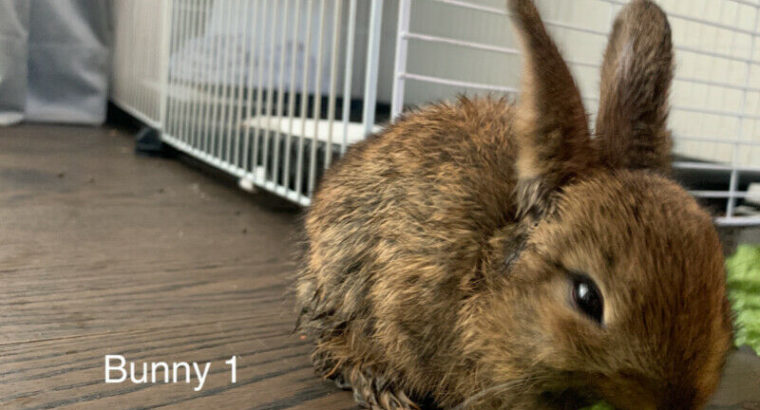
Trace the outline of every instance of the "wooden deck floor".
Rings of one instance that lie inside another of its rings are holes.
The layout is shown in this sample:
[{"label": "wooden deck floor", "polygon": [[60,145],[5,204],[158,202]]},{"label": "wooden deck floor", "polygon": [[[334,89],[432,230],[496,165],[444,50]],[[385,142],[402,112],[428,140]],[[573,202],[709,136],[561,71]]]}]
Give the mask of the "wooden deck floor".
[{"label": "wooden deck floor", "polygon": [[[95,128],[24,126],[0,131],[0,407],[127,408],[179,407],[186,408],[334,409],[354,407],[350,394],[316,378],[308,361],[309,345],[292,333],[294,318],[285,287],[293,273],[294,235],[300,215],[262,206],[253,197],[190,168],[178,161],[134,156],[132,138]],[[120,354],[140,367],[143,361],[212,361],[204,388],[194,392],[197,382],[174,384],[104,384],[104,355]],[[231,384],[229,367],[223,362],[237,354],[237,383]]]},{"label": "wooden deck floor", "polygon": [[[121,133],[96,128],[25,126],[0,130],[0,408],[175,408],[338,409],[355,408],[350,395],[315,377],[308,361],[309,345],[291,332],[294,318],[286,288],[294,270],[295,243],[299,214],[261,205],[259,198],[243,193],[175,160],[135,157],[131,138]],[[104,357],[115,353],[137,363],[140,377],[143,362],[212,362],[203,388],[196,391],[197,382],[174,384],[104,384]],[[720,408],[760,409],[760,366],[753,355],[733,356],[726,385],[715,399]],[[229,367],[223,361],[237,355],[237,383],[231,384]]]}]

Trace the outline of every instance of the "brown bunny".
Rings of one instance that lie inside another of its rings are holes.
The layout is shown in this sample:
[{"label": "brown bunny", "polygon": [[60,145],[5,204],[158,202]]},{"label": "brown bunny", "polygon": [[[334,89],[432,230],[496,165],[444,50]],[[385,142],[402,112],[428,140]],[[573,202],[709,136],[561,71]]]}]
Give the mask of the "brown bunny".
[{"label": "brown bunny", "polygon": [[308,259],[298,281],[300,328],[317,339],[313,359],[319,374],[353,390],[356,401],[372,408],[573,409],[601,398],[620,409],[695,409],[703,407],[716,387],[732,337],[730,311],[726,296],[722,250],[711,219],[685,190],[668,178],[670,139],[666,124],[673,59],[669,25],[663,12],[649,0],[634,0],[622,10],[614,25],[602,71],[602,92],[595,139],[591,139],[581,98],[568,69],[530,0],[508,1],[525,54],[523,94],[517,107],[496,99],[460,99],[456,104],[441,104],[410,112],[379,134],[353,147],[326,175],[307,215]]}]

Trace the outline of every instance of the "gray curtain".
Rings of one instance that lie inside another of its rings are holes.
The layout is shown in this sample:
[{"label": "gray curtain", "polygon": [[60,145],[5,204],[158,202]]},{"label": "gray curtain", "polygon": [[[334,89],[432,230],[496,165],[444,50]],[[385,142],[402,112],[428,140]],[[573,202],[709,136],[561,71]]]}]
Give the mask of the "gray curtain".
[{"label": "gray curtain", "polygon": [[0,124],[10,124],[23,120],[42,122],[100,124],[105,120],[111,40],[109,0],[0,0]]}]

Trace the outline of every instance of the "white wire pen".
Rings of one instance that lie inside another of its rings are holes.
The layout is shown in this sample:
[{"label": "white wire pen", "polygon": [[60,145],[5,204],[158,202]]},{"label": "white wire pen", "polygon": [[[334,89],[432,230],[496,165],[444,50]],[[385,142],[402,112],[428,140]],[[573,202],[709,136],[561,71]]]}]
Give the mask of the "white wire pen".
[{"label": "white wire pen", "polygon": [[[162,131],[163,141],[211,165],[300,204],[308,205],[320,173],[334,163],[334,152],[344,153],[351,143],[376,130],[377,101],[389,104],[392,120],[402,112],[405,104],[417,105],[463,92],[518,94],[516,74],[501,80],[486,67],[438,63],[434,58],[456,59],[460,53],[510,65],[509,73],[517,73],[519,50],[505,37],[488,37],[477,21],[501,21],[509,25],[504,5],[484,0],[400,0],[395,20],[383,22],[383,0],[131,0],[115,0],[114,12],[119,16],[115,24],[113,101],[137,118]],[[760,224],[760,217],[739,216],[739,206],[749,197],[746,184],[760,180],[760,161],[751,155],[760,151],[759,119],[760,82],[753,78],[760,70],[757,39],[760,2],[749,0],[712,0],[708,3],[662,1],[670,18],[678,61],[670,116],[676,152],[684,157],[672,165],[680,174],[709,173],[723,185],[692,189],[692,195],[725,205],[717,222],[725,225]],[[598,75],[601,60],[578,46],[584,40],[603,47],[614,17],[628,0],[587,0],[588,13],[577,13],[576,2],[543,0],[538,3],[551,17],[545,23],[560,41],[570,67],[578,76],[583,98],[592,120],[599,103],[598,91],[589,79]],[[352,101],[362,103],[361,124],[352,123]],[[431,18],[476,22],[450,27],[438,23]],[[380,44],[394,48],[392,53],[381,52]],[[353,83],[362,74],[361,87]]]}]

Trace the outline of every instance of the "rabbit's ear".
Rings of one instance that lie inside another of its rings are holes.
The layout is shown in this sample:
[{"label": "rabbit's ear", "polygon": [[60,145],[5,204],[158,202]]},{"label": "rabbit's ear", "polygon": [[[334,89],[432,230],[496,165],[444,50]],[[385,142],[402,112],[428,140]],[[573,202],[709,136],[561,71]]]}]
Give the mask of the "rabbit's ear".
[{"label": "rabbit's ear", "polygon": [[549,205],[551,194],[575,176],[585,172],[591,165],[595,157],[592,151],[586,113],[578,90],[567,66],[555,44],[546,31],[536,7],[531,0],[509,0],[508,4],[524,54],[524,64],[522,92],[517,108],[516,137],[518,144],[516,168],[518,178],[517,197],[519,213],[542,213]]},{"label": "rabbit's ear", "polygon": [[670,27],[665,14],[659,7],[649,0],[633,0],[617,16],[605,54],[602,70],[600,106],[596,126],[597,137],[594,142],[604,163],[613,168],[642,169],[654,169],[665,173],[669,172],[671,143],[670,134],[666,126],[669,109],[668,96],[673,73],[673,57]]}]

